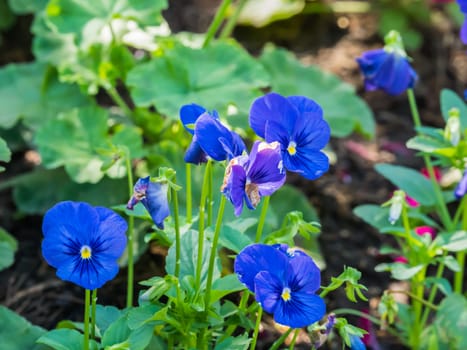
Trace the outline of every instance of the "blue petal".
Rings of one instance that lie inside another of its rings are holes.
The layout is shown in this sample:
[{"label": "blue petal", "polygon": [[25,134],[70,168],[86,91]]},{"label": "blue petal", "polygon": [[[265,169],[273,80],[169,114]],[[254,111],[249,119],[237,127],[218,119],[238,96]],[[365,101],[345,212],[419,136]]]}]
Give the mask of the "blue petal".
[{"label": "blue petal", "polygon": [[350,349],[353,350],[366,350],[366,347],[362,340],[359,336],[355,335],[350,335]]},{"label": "blue petal", "polygon": [[296,155],[291,155],[287,152],[283,152],[283,158],[284,166],[287,170],[300,173],[304,177],[308,179],[313,180],[319,177],[325,173],[329,168],[329,160],[327,156],[322,152],[313,150],[302,149],[298,149]]},{"label": "blue petal", "polygon": [[207,162],[207,156],[197,141],[197,139],[196,134],[193,138],[191,143],[185,154],[184,159],[185,162],[197,165]]},{"label": "blue petal", "polygon": [[265,138],[266,123],[269,121],[273,121],[279,125],[287,132],[292,128],[298,115],[296,108],[294,108],[286,98],[276,93],[270,93],[255,100],[251,106],[249,122],[251,127],[258,136]]},{"label": "blue petal", "polygon": [[327,122],[323,119],[321,114],[304,113],[300,119],[298,119],[292,134],[292,140],[296,142],[298,148],[304,148],[318,150],[324,148],[329,141],[330,135],[330,128]]},{"label": "blue petal", "polygon": [[168,185],[164,183],[151,182],[146,193],[146,197],[141,200],[146,209],[149,213],[155,224],[161,231],[164,227],[164,219],[170,215],[170,211],[169,207],[167,194],[168,190]]},{"label": "blue petal", "polygon": [[96,210],[99,215],[100,223],[97,236],[92,239],[90,246],[94,253],[99,255],[99,259],[109,259],[113,261],[118,260],[125,250],[127,242],[126,232],[128,228],[127,222],[119,215],[107,208],[101,207],[95,207]]},{"label": "blue petal", "polygon": [[253,146],[250,156],[250,159],[247,172],[247,176],[251,183],[258,185],[261,196],[270,195],[273,193],[283,185],[286,179],[286,175],[283,167],[280,146],[277,142],[272,144],[256,141]]},{"label": "blue petal", "polygon": [[269,313],[274,314],[276,308],[281,301],[281,295],[284,288],[284,284],[282,280],[277,276],[269,271],[261,271],[256,275],[254,280],[255,290],[255,299],[259,302],[261,306],[265,311]]},{"label": "blue petal", "polygon": [[380,68],[383,63],[387,58],[388,54],[384,49],[378,49],[372,50],[366,52],[362,54],[362,56],[356,59],[365,77],[366,78],[371,80]]},{"label": "blue petal", "polygon": [[45,260],[53,267],[57,268],[64,264],[68,264],[74,256],[80,256],[80,250],[83,244],[79,242],[78,237],[80,236],[80,232],[75,227],[61,225],[49,230],[49,235],[44,235],[44,239],[42,242],[42,254]]},{"label": "blue petal", "polygon": [[254,292],[255,288],[254,279],[257,274],[262,271],[269,271],[280,278],[283,278],[283,275],[286,271],[288,260],[287,256],[282,252],[269,245],[261,244],[253,244],[244,248],[237,256],[234,263],[234,270],[240,280],[250,291]]},{"label": "blue petal", "polygon": [[232,137],[228,139],[222,138],[218,139],[226,153],[228,161],[229,160],[237,156],[238,156],[242,155],[245,150],[246,152],[246,147],[241,137],[236,132],[230,131],[231,136]]},{"label": "blue petal", "polygon": [[185,129],[193,135],[194,133],[194,126],[196,121],[206,110],[205,108],[199,105],[192,103],[194,104],[190,104],[182,106],[179,113],[180,115],[180,119]]},{"label": "blue petal", "polygon": [[143,196],[144,198],[148,186],[150,181],[150,177],[148,176],[144,178],[139,178],[135,184],[133,190],[133,194],[129,201],[128,202],[126,207],[131,210],[133,210],[135,205],[140,201]]},{"label": "blue petal", "polygon": [[265,141],[270,143],[275,142],[279,142],[283,150],[287,149],[291,136],[293,130],[291,128],[289,131],[281,125],[274,121],[267,121],[265,129]]},{"label": "blue petal", "polygon": [[[226,169],[224,180],[221,190],[234,206],[235,210],[235,215],[240,217],[243,207],[243,200],[245,193],[246,174],[244,169],[242,165],[238,164],[240,156],[232,160]],[[246,158],[245,156],[240,158]]]},{"label": "blue petal", "polygon": [[290,255],[290,263],[287,272],[287,284],[293,291],[308,294],[312,294],[317,291],[320,287],[321,278],[319,269],[311,257],[296,250],[295,254]]},{"label": "blue petal", "polygon": [[467,171],[465,171],[460,181],[457,185],[455,189],[454,194],[457,199],[461,199],[467,192]]},{"label": "blue petal", "polygon": [[326,307],[323,299],[317,295],[313,294],[295,293],[292,291],[290,300],[286,301],[280,299],[274,312],[274,320],[278,323],[294,328],[301,328],[312,324],[322,319],[326,311]]},{"label": "blue petal", "polygon": [[[195,135],[199,144],[203,150],[208,156],[217,161],[227,160],[227,153],[223,147],[233,148],[233,139],[230,130],[225,127],[218,119],[214,118],[208,114],[205,113],[198,118],[195,127]],[[223,144],[218,140],[222,138],[223,140]]]},{"label": "blue petal", "polygon": [[460,35],[461,41],[465,44],[467,44],[467,18],[466,18],[462,26],[460,31]]},{"label": "blue petal", "polygon": [[310,114],[314,116],[320,116],[321,119],[323,115],[323,112],[321,106],[317,103],[311,99],[308,98],[304,96],[290,96],[286,98],[297,110],[299,114]]}]

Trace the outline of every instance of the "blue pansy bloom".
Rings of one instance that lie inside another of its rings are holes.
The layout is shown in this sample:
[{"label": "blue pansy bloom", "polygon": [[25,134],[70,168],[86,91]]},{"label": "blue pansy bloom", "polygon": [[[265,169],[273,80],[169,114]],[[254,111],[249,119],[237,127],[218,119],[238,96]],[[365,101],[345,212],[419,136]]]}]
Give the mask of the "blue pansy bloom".
[{"label": "blue pansy bloom", "polygon": [[134,186],[134,191],[133,195],[128,202],[127,207],[128,209],[133,210],[134,206],[140,201],[149,213],[156,226],[160,229],[164,229],[164,219],[170,215],[170,211],[169,207],[167,194],[168,194],[168,183],[154,182],[150,181],[150,177],[148,175],[147,177],[138,179],[138,180]]},{"label": "blue pansy bloom", "polygon": [[330,129],[328,124],[323,118],[323,112],[320,106],[311,99],[301,96],[293,96],[285,97],[275,93],[270,93],[255,100],[250,108],[250,125],[257,135],[263,138],[268,142],[278,141],[280,144],[284,166],[288,171],[296,172],[308,179],[316,179],[329,169],[329,159],[321,150],[328,143],[330,136]]},{"label": "blue pansy bloom", "polygon": [[351,334],[350,337],[350,349],[353,350],[366,350],[366,347],[361,338],[362,337],[356,336],[358,335]]},{"label": "blue pansy bloom", "polygon": [[378,89],[381,89],[392,95],[397,95],[403,92],[409,88],[413,88],[418,78],[416,73],[409,63],[407,55],[402,46],[402,41],[399,34],[392,30],[385,38],[387,45],[382,49],[371,50],[362,54],[362,56],[356,59],[364,75],[365,81],[365,88],[370,91]]},{"label": "blue pansy bloom", "polygon": [[244,155],[233,158],[229,163],[226,169],[224,180],[221,190],[226,197],[231,201],[235,209],[235,215],[239,216],[242,212],[244,200],[249,209],[255,209],[262,196],[267,196],[273,193],[283,185],[286,179],[286,175],[282,165],[282,160],[280,150],[280,146],[278,142],[270,143],[256,141],[253,145],[250,155]]},{"label": "blue pansy bloom", "polygon": [[298,250],[293,250],[285,245],[270,246],[263,244],[252,244],[241,251],[236,258],[234,264],[234,269],[240,281],[251,291],[255,293],[255,298],[266,312],[273,314],[275,322],[294,328],[304,327],[320,320],[325,315],[325,304],[322,298],[314,293],[320,288],[320,270],[308,255]]},{"label": "blue pansy bloom", "polygon": [[192,134],[193,138],[191,143],[185,154],[184,158],[187,163],[199,164],[207,161],[208,156],[216,161],[229,160],[236,156],[241,155],[246,148],[244,143],[240,136],[223,125],[215,111],[211,113],[207,112],[205,108],[196,104],[183,105],[180,111],[180,118],[186,130]]},{"label": "blue pansy bloom", "polygon": [[123,218],[109,209],[101,207],[94,207],[86,203],[80,202],[65,201],[57,204],[46,212],[44,217],[42,228],[44,239],[42,243],[42,253],[45,259],[49,264],[57,269],[57,276],[64,280],[72,282],[86,289],[93,290],[100,287],[105,283],[115,277],[119,269],[117,261],[125,249],[127,240],[126,236],[127,224]]},{"label": "blue pansy bloom", "polygon": [[463,176],[457,185],[454,191],[454,194],[457,199],[461,199],[462,197],[466,195],[467,191],[467,170],[465,170]]}]

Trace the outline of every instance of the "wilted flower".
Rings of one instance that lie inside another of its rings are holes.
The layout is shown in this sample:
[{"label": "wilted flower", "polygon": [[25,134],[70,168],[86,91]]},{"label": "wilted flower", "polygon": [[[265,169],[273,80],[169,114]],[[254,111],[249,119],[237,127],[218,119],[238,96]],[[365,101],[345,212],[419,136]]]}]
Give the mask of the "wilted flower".
[{"label": "wilted flower", "polygon": [[233,158],[229,163],[226,169],[223,183],[221,190],[226,197],[231,201],[235,209],[235,215],[239,216],[242,212],[244,199],[249,209],[255,209],[261,198],[261,197],[271,195],[285,183],[286,175],[282,165],[282,161],[279,144],[277,142],[271,143],[256,141],[253,146],[250,155],[244,155]]},{"label": "wilted flower", "polygon": [[403,206],[406,199],[406,195],[404,191],[400,190],[395,190],[393,196],[389,202],[391,204],[389,214],[389,221],[392,225],[393,224],[398,220],[402,212]]},{"label": "wilted flower", "polygon": [[216,161],[229,160],[236,156],[241,155],[246,148],[243,141],[240,136],[223,125],[215,111],[211,113],[207,112],[203,107],[196,104],[183,105],[180,111],[180,118],[186,130],[192,134],[193,138],[191,143],[185,154],[185,161],[189,163],[199,164],[207,161],[207,155]]},{"label": "wilted flower", "polygon": [[453,108],[449,110],[449,115],[444,131],[444,135],[445,139],[449,141],[453,146],[457,146],[460,140],[461,136],[460,112],[458,108]]},{"label": "wilted flower", "polygon": [[463,176],[458,184],[455,189],[454,194],[457,199],[461,199],[467,192],[467,170],[465,170]]},{"label": "wilted flower", "polygon": [[364,53],[361,57],[356,59],[365,77],[365,88],[370,91],[378,89],[381,89],[392,95],[397,95],[403,92],[409,88],[413,88],[418,77],[416,73],[410,65],[407,55],[404,51],[399,33],[392,31],[385,37],[386,46],[382,49],[371,50]]},{"label": "wilted flower", "polygon": [[134,192],[127,204],[127,209],[133,210],[134,206],[140,201],[149,213],[156,226],[160,229],[164,229],[164,219],[170,215],[167,193],[168,193],[168,183],[154,182],[150,181],[150,176],[138,179],[134,187]]},{"label": "wilted flower", "polygon": [[125,249],[127,240],[126,236],[127,224],[124,219],[109,209],[102,207],[94,207],[86,203],[80,202],[65,201],[57,204],[46,212],[41,229],[45,237],[42,243],[42,253],[45,259],[49,264],[57,269],[57,276],[64,280],[72,282],[86,289],[93,290],[100,287],[108,281],[114,278],[118,272],[119,268],[117,261]]},{"label": "wilted flower", "polygon": [[234,269],[240,281],[251,291],[255,293],[255,297],[265,311],[273,314],[275,322],[294,328],[301,328],[320,320],[325,315],[325,305],[323,299],[314,293],[320,288],[320,270],[308,255],[298,250],[293,251],[286,245],[271,246],[263,244],[253,244],[243,249],[236,258],[234,264]]},{"label": "wilted flower", "polygon": [[250,125],[257,135],[269,142],[279,141],[281,149],[284,166],[287,170],[298,173],[308,179],[316,179],[329,169],[329,158],[321,151],[329,141],[330,135],[330,129],[328,124],[323,118],[323,112],[320,106],[312,100],[302,96],[293,96],[285,97],[275,93],[270,93],[255,100],[250,108]]}]

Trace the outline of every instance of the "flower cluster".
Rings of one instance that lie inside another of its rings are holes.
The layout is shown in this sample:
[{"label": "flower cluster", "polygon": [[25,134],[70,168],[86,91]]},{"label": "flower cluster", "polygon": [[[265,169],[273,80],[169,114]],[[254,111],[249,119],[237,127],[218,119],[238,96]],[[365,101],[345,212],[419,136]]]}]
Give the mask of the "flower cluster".
[{"label": "flower cluster", "polygon": [[70,281],[86,289],[93,290],[100,287],[108,281],[114,278],[118,272],[119,267],[117,261],[124,251],[127,243],[126,233],[127,225],[124,219],[109,209],[101,207],[94,207],[86,203],[66,201],[57,204],[46,212],[42,227],[44,238],[42,245],[42,252],[45,259],[49,264],[57,269],[57,276],[66,281]]},{"label": "flower cluster", "polygon": [[235,259],[234,269],[239,279],[251,292],[255,293],[255,297],[265,311],[274,315],[274,320],[279,323],[294,328],[304,327],[320,320],[325,315],[325,304],[322,298],[314,293],[320,288],[320,271],[310,256],[299,250],[292,250],[285,244],[272,246],[261,244],[253,244],[243,249]]}]

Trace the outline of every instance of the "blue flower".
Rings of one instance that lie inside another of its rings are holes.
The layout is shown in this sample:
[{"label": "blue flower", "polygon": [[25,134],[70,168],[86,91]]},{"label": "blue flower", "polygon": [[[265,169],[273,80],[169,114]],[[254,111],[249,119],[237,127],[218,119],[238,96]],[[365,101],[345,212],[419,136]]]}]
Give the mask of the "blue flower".
[{"label": "blue flower", "polygon": [[45,237],[42,243],[42,253],[45,259],[49,264],[57,269],[57,276],[64,280],[72,282],[86,289],[93,290],[100,287],[108,281],[114,278],[118,272],[119,268],[117,261],[125,249],[127,240],[126,235],[127,225],[124,219],[109,209],[101,207],[94,207],[86,203],[80,202],[65,201],[57,204],[46,212],[41,229]]},{"label": "blue flower", "polygon": [[140,201],[149,213],[156,226],[160,229],[164,229],[164,219],[170,215],[170,211],[169,207],[167,194],[168,190],[168,184],[164,183],[150,181],[150,176],[138,179],[134,187],[134,192],[127,205],[127,209],[133,210],[134,206]]},{"label": "blue flower", "polygon": [[467,170],[465,170],[463,176],[458,184],[455,189],[454,194],[457,199],[461,199],[467,192]]},{"label": "blue flower", "polygon": [[353,350],[366,350],[366,347],[362,340],[359,336],[352,334],[350,336],[350,349]]},{"label": "blue flower", "polygon": [[215,111],[211,114],[204,109],[204,107],[195,104],[181,106],[180,112],[180,118],[186,130],[192,134],[193,138],[191,143],[185,154],[185,161],[189,163],[199,164],[207,161],[207,156],[217,161],[229,160],[236,156],[241,155],[246,148],[243,141],[238,134],[230,130],[221,123]]},{"label": "blue flower", "polygon": [[260,201],[261,197],[271,195],[284,184],[286,177],[285,171],[282,166],[282,161],[279,144],[276,142],[270,144],[265,142],[256,141],[253,146],[250,155],[244,155],[233,158],[229,163],[226,169],[224,180],[221,190],[226,197],[231,201],[235,209],[235,215],[238,216],[242,213],[244,199],[249,209],[254,209]]},{"label": "blue flower", "polygon": [[273,314],[275,322],[294,328],[301,328],[320,320],[325,315],[325,305],[323,299],[314,293],[320,288],[320,270],[308,255],[298,250],[293,251],[286,245],[271,246],[263,244],[253,244],[243,249],[236,258],[234,264],[234,269],[240,281],[251,291],[255,293],[255,298],[261,305],[265,311]]},{"label": "blue flower", "polygon": [[316,179],[329,169],[329,161],[327,157],[321,150],[328,143],[330,136],[330,129],[328,124],[323,118],[323,112],[320,106],[312,100],[302,96],[296,96],[284,97],[276,93],[270,93],[255,100],[250,108],[250,125],[257,135],[263,138],[268,142],[278,141],[280,143],[282,156],[285,168],[290,171],[297,172],[308,179]]}]

